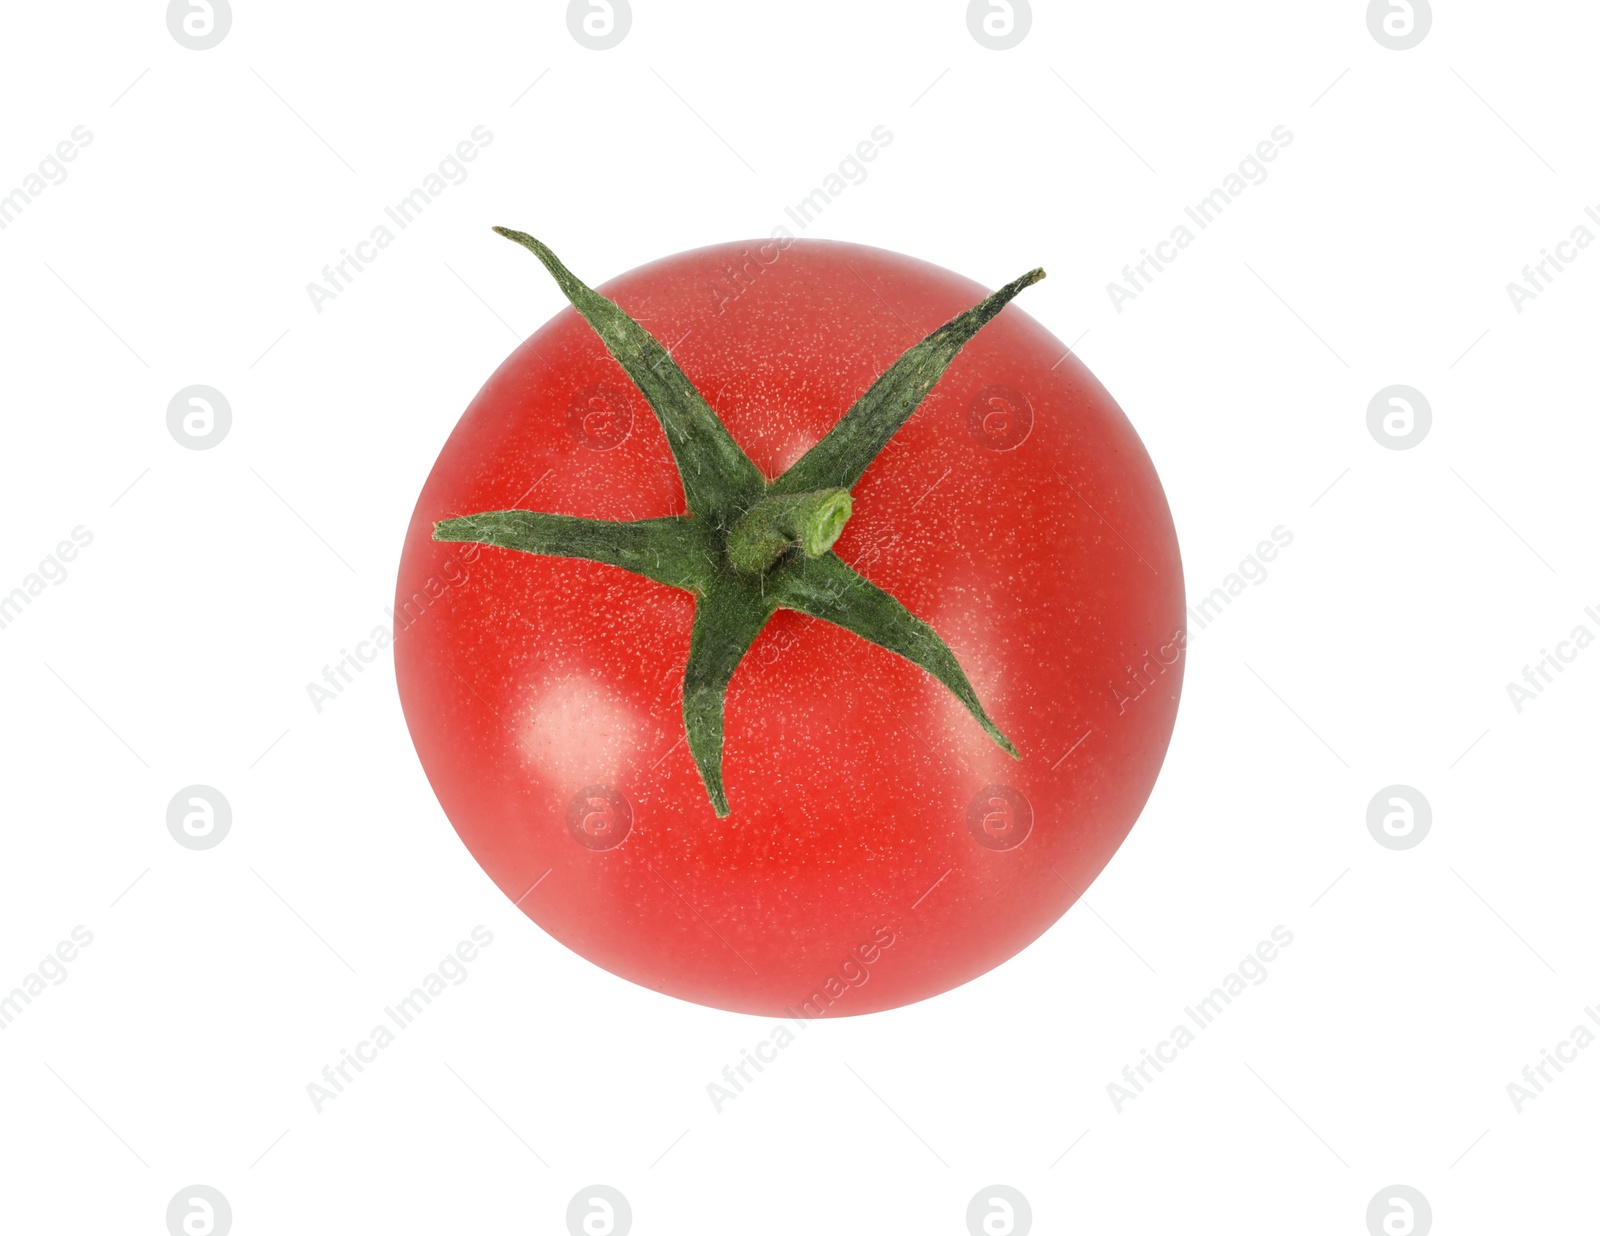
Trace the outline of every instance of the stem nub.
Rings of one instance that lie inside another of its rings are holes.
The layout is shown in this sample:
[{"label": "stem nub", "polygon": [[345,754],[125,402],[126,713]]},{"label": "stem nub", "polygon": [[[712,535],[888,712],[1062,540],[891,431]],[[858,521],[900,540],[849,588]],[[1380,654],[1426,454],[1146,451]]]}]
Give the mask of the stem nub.
[{"label": "stem nub", "polygon": [[757,501],[730,528],[727,540],[727,560],[738,572],[761,575],[791,548],[799,547],[807,557],[818,558],[829,551],[842,532],[852,510],[852,501],[847,489],[832,488],[798,494],[770,495]]}]

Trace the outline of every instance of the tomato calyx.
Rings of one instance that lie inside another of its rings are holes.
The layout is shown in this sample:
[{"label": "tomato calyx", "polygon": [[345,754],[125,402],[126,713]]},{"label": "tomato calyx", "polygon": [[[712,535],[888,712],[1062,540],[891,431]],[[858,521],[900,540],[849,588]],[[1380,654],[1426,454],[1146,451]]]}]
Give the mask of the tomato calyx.
[{"label": "tomato calyx", "polygon": [[581,282],[541,242],[523,232],[493,229],[534,253],[649,403],[664,431],[683,485],[688,515],[632,521],[599,520],[521,510],[490,511],[438,522],[432,535],[437,542],[473,542],[547,556],[580,559],[613,565],[695,595],[695,615],[684,681],[683,709],[687,742],[718,818],[730,813],[722,776],[725,696],[734,672],[774,612],[785,608],[831,622],[916,664],[944,684],[999,747],[1020,760],[1017,749],[990,718],[953,653],[934,629],[842,561],[831,549],[852,513],[851,488],[922,401],[964,346],[1024,288],[1044,277],[1043,269],[1031,270],[940,327],[902,355],[801,459],[769,483],[664,347],[618,305]]}]

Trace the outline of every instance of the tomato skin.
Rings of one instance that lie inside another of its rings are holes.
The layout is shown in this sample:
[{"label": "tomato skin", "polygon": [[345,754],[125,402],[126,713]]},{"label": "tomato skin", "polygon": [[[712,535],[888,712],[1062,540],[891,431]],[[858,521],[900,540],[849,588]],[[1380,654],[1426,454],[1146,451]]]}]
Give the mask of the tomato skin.
[{"label": "tomato skin", "polygon": [[[409,729],[431,784],[459,836],[497,885],[554,938],[617,975],[684,999],[745,1013],[844,1016],[896,1007],[953,988],[1011,957],[1061,917],[1112,856],[1148,798],[1172,732],[1182,675],[1183,587],[1177,542],[1163,491],[1141,442],[1112,399],[1064,346],[1013,303],[977,334],[853,490],[854,512],[834,551],[942,634],[1022,760],[1001,752],[946,689],[920,668],[835,626],[791,612],[776,613],[735,674],[728,693],[723,767],[732,814],[718,820],[684,741],[681,689],[695,598],[611,566],[430,539],[436,520],[511,507],[614,520],[684,514],[683,489],[653,412],[575,309],[565,309],[502,363],[465,412],[426,482],[407,534],[397,586],[396,672]],[[713,246],[653,262],[599,286],[664,344],[763,473],[774,478],[817,442],[892,361],[929,331],[982,299],[988,289],[941,268],[865,245],[803,240]]]}]

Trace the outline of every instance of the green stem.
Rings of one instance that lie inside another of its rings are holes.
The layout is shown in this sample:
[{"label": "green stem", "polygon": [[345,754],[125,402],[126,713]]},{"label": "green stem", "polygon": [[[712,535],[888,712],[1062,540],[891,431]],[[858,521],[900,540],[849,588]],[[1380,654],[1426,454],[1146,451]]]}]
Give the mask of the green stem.
[{"label": "green stem", "polygon": [[852,510],[852,499],[846,489],[833,488],[798,494],[770,495],[757,501],[730,528],[727,541],[727,555],[730,565],[742,573],[754,575],[763,573],[791,548],[799,547],[808,558],[818,558],[829,551],[842,532]]}]

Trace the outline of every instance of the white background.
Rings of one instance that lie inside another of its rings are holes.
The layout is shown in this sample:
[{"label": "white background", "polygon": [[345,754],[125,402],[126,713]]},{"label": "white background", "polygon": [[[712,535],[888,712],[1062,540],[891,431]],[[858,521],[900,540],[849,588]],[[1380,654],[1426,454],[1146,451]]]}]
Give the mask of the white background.
[{"label": "white background", "polygon": [[[1368,33],[1364,3],[1037,4],[1029,36],[1008,52],[979,45],[958,2],[723,6],[637,0],[626,40],[594,52],[568,34],[564,4],[236,4],[229,35],[210,51],[181,47],[156,3],[8,7],[0,54],[0,193],[11,192],[79,124],[94,140],[0,235],[0,346],[5,378],[0,594],[20,584],[80,524],[94,542],[0,634],[4,782],[0,992],[23,980],[79,924],[95,939],[0,1036],[0,1208],[11,1231],[162,1233],[172,1195],[199,1182],[228,1197],[235,1232],[563,1232],[572,1195],[599,1181],[624,1192],[642,1233],[965,1232],[968,1200],[998,1182],[1029,1198],[1035,1232],[1366,1233],[1368,1201],[1397,1182],[1422,1191],[1441,1234],[1588,1230],[1600,1051],[1584,1050],[1518,1114],[1505,1088],[1600,1005],[1593,909],[1596,650],[1587,650],[1519,714],[1505,687],[1600,607],[1593,513],[1595,249],[1517,313],[1505,286],[1600,206],[1592,63],[1600,16],[1591,5],[1442,4],[1420,45],[1394,52]],[[533,230],[591,283],[682,248],[766,234],[879,124],[895,140],[804,234],[877,243],[996,285],[1037,263],[1050,271],[1024,308],[1077,350],[1131,416],[1165,481],[1195,601],[1282,524],[1294,543],[1193,642],[1175,741],[1147,812],[1087,898],[1027,952],[975,983],[914,1008],[813,1025],[720,1114],[706,1089],[771,1023],[683,1004],[618,981],[553,943],[495,891],[442,817],[407,739],[388,662],[316,713],[305,686],[384,618],[413,499],[460,410],[511,347],[562,307],[556,287],[488,226]],[[495,941],[423,1019],[318,1115],[305,1089],[479,923]],[[494,138],[456,185],[319,314],[305,290],[479,124]],[[1120,314],[1105,289],[1280,124],[1294,139],[1256,184]],[[1106,1089],[1280,923],[1295,941],[1224,1015],[1119,1114]],[[233,805],[233,830],[214,850],[183,849],[166,830],[167,802],[190,783],[214,785]],[[167,431],[167,401],[195,382],[225,393],[234,423],[215,449],[184,450]],[[1385,450],[1366,428],[1368,400],[1394,382],[1427,395],[1433,429],[1413,450]],[[1434,824],[1415,849],[1388,850],[1366,828],[1368,800],[1395,782],[1426,795]]]}]

